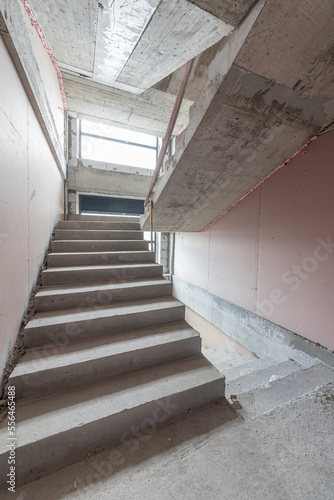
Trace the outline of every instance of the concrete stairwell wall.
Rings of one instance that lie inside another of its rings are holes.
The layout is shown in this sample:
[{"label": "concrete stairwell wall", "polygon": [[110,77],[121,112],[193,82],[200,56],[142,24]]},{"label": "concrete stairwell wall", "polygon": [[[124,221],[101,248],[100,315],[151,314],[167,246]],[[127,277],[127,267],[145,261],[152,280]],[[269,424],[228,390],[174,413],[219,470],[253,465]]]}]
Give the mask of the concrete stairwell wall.
[{"label": "concrete stairwell wall", "polygon": [[[295,342],[292,332],[332,350],[334,349],[333,317],[334,303],[334,242],[333,219],[334,211],[333,184],[334,180],[333,159],[334,130],[313,140],[282,168],[205,231],[200,233],[177,233],[175,239],[175,266],[174,289],[176,297],[236,340],[260,355],[268,354],[264,346],[268,345],[268,337],[275,338],[276,343]],[[273,354],[278,353],[278,346]]]},{"label": "concrete stairwell wall", "polygon": [[[64,157],[55,158],[55,151],[51,152],[46,136],[47,125],[41,119],[41,114],[48,117],[50,127],[54,132],[54,144],[58,151],[62,149],[60,137],[64,130],[61,108],[62,104],[56,73],[49,57],[45,52],[35,30],[18,2],[4,2],[0,1],[0,53],[1,67],[0,90],[0,167],[1,171],[0,192],[0,278],[1,282],[0,299],[0,384],[3,378],[6,364],[12,352],[28,302],[31,291],[36,281],[55,222],[63,216],[64,168]],[[38,119],[34,109],[39,99]],[[33,97],[38,84],[40,89]],[[43,108],[42,99],[46,100]]]}]

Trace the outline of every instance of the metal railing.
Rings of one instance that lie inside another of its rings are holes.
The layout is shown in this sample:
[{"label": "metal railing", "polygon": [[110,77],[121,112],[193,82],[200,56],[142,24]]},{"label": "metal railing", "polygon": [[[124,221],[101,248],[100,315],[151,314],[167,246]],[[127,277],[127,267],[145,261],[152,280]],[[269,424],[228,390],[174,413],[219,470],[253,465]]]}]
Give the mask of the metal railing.
[{"label": "metal railing", "polygon": [[[177,95],[171,116],[169,122],[165,136],[163,140],[162,145],[157,162],[146,197],[144,203],[144,207],[147,207],[153,190],[157,181],[158,177],[167,149],[178,115],[189,78],[193,63],[193,59],[187,63],[181,83],[179,91]],[[150,218],[152,222],[152,217],[150,214]],[[152,205],[150,210],[152,213]]]}]

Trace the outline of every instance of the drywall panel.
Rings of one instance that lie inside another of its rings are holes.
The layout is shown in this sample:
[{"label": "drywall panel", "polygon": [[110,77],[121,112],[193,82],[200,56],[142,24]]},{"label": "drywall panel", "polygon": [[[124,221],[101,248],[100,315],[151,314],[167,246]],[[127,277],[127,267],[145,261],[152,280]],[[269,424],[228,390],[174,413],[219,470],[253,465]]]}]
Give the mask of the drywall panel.
[{"label": "drywall panel", "polygon": [[203,236],[208,233],[210,240],[210,267],[209,272],[210,278],[208,291],[242,307],[252,310],[256,295],[258,231],[260,196],[260,191],[251,194],[245,201],[246,207],[239,205],[227,216],[222,218],[207,231],[203,233]]},{"label": "drywall panel", "polygon": [[0,80],[0,170],[1,176],[0,193],[0,375],[1,382],[6,362],[14,346],[21,323],[39,267],[42,262],[45,250],[55,222],[62,214],[63,180],[59,170],[12,61],[0,37],[0,57],[2,65],[2,76]]},{"label": "drywall panel", "polygon": [[174,273],[186,281],[197,285],[207,290],[209,283],[209,249],[210,239],[208,233],[200,235],[197,233],[177,233],[175,240],[175,250]]},{"label": "drywall panel", "polygon": [[325,346],[334,348],[333,318],[334,304],[334,231],[333,227],[334,203],[332,188],[334,184],[333,143],[333,132],[315,140],[262,187],[262,211],[259,270],[257,313],[282,326]]},{"label": "drywall panel", "polygon": [[27,203],[28,225],[28,244],[29,266],[29,285],[32,286],[37,276],[41,262],[43,261],[46,249],[48,245],[55,217],[55,214],[61,214],[63,210],[63,193],[62,186],[59,182],[59,172],[54,162],[46,141],[41,141],[40,136],[40,126],[33,111],[30,107],[28,110],[28,164]]}]

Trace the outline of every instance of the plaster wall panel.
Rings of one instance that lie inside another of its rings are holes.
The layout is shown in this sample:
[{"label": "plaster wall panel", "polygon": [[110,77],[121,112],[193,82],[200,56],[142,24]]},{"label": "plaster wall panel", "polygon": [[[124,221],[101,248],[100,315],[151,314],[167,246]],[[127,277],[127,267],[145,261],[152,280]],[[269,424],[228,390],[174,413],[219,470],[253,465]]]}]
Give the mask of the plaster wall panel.
[{"label": "plaster wall panel", "polygon": [[[63,181],[54,158],[48,146],[43,132],[38,122],[13,63],[0,37],[0,58],[2,66],[2,76],[0,80],[0,169],[1,173],[0,194],[0,376],[1,383],[5,366],[14,346],[34,282],[46,248],[45,243],[49,238],[54,222],[61,217],[62,207],[60,202],[63,191]],[[44,183],[49,186],[49,191],[40,197],[40,188]],[[32,216],[38,211],[43,221]]]},{"label": "plaster wall panel", "polygon": [[208,291],[209,279],[209,252],[210,234],[186,233],[181,234],[176,234],[175,255],[175,274],[188,282],[195,284]]},{"label": "plaster wall panel", "polygon": [[33,286],[38,274],[39,267],[44,258],[46,248],[47,248],[54,224],[58,220],[63,208],[63,191],[59,173],[45,139],[40,137],[40,127],[35,115],[30,107],[28,113],[28,162],[27,205],[28,223],[29,287]]},{"label": "plaster wall panel", "polygon": [[[27,185],[26,171],[27,159],[27,104],[26,100],[20,91],[20,84],[15,69],[0,37],[0,49],[2,69],[2,76],[0,80],[0,93],[1,97],[0,112],[0,168],[1,172],[0,195],[0,281],[1,285],[0,298],[0,377],[1,380],[8,353],[12,348],[15,341],[11,336],[11,332],[17,332],[22,318],[28,277],[26,266],[27,256],[26,233],[27,218],[26,209]],[[13,94],[17,94],[17,99],[13,99]],[[20,120],[16,119],[19,114]]]},{"label": "plaster wall panel", "polygon": [[333,132],[315,140],[286,166],[265,183],[262,188],[262,213],[260,247],[260,269],[258,287],[258,300],[255,312],[280,325],[327,347],[334,348],[333,320],[334,300],[334,232],[333,228],[334,202],[332,187],[334,182],[333,145]]},{"label": "plaster wall panel", "polygon": [[256,294],[258,239],[260,192],[256,191],[247,198],[243,206],[236,206],[234,210],[221,219],[209,229],[210,239],[210,265],[209,272],[210,278],[208,292],[223,298],[248,310],[252,310]]}]

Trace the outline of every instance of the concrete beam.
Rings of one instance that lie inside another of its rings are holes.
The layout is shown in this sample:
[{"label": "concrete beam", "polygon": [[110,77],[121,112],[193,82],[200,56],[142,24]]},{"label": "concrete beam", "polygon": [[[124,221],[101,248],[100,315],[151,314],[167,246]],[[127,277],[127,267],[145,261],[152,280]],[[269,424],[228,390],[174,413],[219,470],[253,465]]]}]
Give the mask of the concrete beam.
[{"label": "concrete beam", "polygon": [[118,77],[116,81],[146,89],[149,88],[209,47],[230,34],[233,30],[233,26],[194,5],[186,0],[161,0],[159,5],[150,22],[146,28]]},{"label": "concrete beam", "polygon": [[188,0],[192,3],[196,5],[202,9],[210,13],[220,19],[222,19],[235,27],[239,25],[246,16],[257,0],[230,0],[222,2],[221,0]]},{"label": "concrete beam", "polygon": [[[334,91],[329,82],[333,76],[332,51],[334,23],[333,6],[330,2],[323,2],[316,13],[317,29],[321,41],[312,48],[312,65],[308,54],[301,60],[302,49],[307,52],[314,29],[308,34],[308,23],[302,24],[305,14],[300,1],[298,7],[275,0],[268,1],[247,37],[242,48],[206,111],[198,128],[193,132],[192,121],[196,122],[199,116],[198,103],[192,107],[190,124],[177,145],[177,152],[158,182],[153,199],[154,204],[156,231],[198,231],[203,229],[297,151],[313,136],[333,121],[334,109]],[[298,74],[305,77],[305,83],[298,82],[295,77],[291,78],[281,51],[287,50],[285,37],[298,48],[287,55],[289,65],[294,63],[299,67]],[[263,65],[257,51],[263,52],[264,47],[275,63]],[[275,66],[280,67],[281,72],[276,71],[278,81],[265,75]],[[280,4],[281,10],[277,20],[272,14],[272,10]],[[260,28],[267,27],[268,35],[263,41]],[[299,23],[286,20],[286,27],[282,19],[293,19],[297,12]],[[265,74],[252,72],[254,66]],[[291,23],[299,28],[293,31]],[[247,69],[240,67],[241,63],[247,65]],[[147,218],[143,228],[148,227]]]},{"label": "concrete beam", "polygon": [[[174,96],[157,89],[150,89],[139,95],[135,95],[121,90],[113,89],[104,85],[72,76],[64,75],[64,85],[67,103],[69,111],[90,117],[100,118],[161,136],[165,134],[173,107],[175,100]],[[181,109],[176,124],[175,130],[181,130],[189,120],[189,110],[193,102],[189,100],[185,99],[182,104]]]}]

